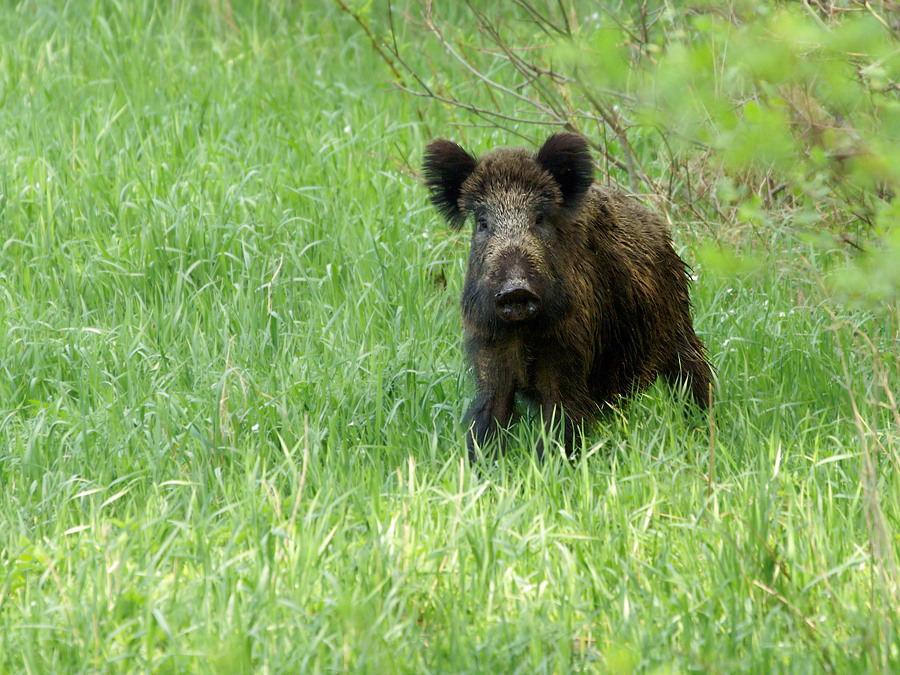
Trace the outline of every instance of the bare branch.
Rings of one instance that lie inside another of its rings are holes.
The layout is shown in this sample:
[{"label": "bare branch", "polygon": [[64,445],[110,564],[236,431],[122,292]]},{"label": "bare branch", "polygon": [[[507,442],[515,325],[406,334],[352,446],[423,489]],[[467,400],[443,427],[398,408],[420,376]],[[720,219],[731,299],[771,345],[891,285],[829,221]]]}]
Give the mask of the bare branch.
[{"label": "bare branch", "polygon": [[396,68],[392,60],[383,52],[379,43],[366,24],[357,13],[353,12],[342,0],[335,0],[342,10],[351,16],[367,35],[373,47],[379,55],[391,69],[394,75],[399,79],[401,76],[399,72]]}]

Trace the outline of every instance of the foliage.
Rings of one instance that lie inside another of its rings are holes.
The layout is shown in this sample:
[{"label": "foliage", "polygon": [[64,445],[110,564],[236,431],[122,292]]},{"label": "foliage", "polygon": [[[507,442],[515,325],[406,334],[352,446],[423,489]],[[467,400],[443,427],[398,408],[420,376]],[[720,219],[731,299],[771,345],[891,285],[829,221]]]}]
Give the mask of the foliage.
[{"label": "foliage", "polygon": [[804,232],[850,233],[867,237],[857,270],[865,269],[870,288],[855,286],[857,293],[878,301],[897,299],[896,270],[900,263],[889,237],[897,221],[895,196],[900,185],[900,47],[894,31],[871,6],[825,16],[808,6],[747,3],[740,15],[723,16],[711,5],[708,11],[689,16],[681,32],[673,41],[643,45],[638,66],[618,74],[595,56],[609,49],[609,36],[600,31],[585,40],[586,50],[572,58],[591,66],[586,76],[593,82],[611,86],[628,79],[628,90],[641,101],[643,119],[668,131],[668,139],[686,153],[707,151],[712,166],[723,170],[716,188],[719,198],[730,205],[737,218],[761,222],[763,238],[782,221]]}]

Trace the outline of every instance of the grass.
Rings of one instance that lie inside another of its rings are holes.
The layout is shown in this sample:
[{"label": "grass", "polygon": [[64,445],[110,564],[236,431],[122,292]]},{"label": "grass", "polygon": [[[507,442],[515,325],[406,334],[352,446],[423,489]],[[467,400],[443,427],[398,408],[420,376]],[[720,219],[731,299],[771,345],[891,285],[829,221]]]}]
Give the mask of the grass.
[{"label": "grass", "polygon": [[[604,416],[575,468],[555,458],[539,466],[528,451],[540,430],[528,421],[517,428],[509,457],[482,473],[467,466],[459,420],[472,390],[460,355],[458,306],[467,237],[446,232],[403,163],[415,165],[430,134],[453,135],[448,112],[393,91],[365,36],[337,7],[274,2],[198,5],[104,1],[61,5],[25,1],[0,9],[0,672],[465,672],[898,671],[896,548],[900,497],[896,408],[885,394],[898,388],[896,316],[828,304],[818,282],[832,262],[790,238],[754,277],[718,277],[699,264],[694,318],[719,373],[719,401],[713,421],[691,417],[658,385],[624,411]],[[702,240],[676,230],[682,254],[694,263]],[[787,258],[813,256],[802,270]]]}]

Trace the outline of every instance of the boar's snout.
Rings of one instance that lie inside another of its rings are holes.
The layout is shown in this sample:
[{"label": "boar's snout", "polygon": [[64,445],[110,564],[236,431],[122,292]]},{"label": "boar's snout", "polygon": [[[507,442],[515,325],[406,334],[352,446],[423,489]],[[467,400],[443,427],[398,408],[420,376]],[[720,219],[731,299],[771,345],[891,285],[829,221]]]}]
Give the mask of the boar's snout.
[{"label": "boar's snout", "polygon": [[533,290],[527,279],[520,277],[508,279],[504,284],[495,296],[495,311],[501,319],[510,322],[521,322],[530,320],[537,316],[541,307],[541,299]]}]

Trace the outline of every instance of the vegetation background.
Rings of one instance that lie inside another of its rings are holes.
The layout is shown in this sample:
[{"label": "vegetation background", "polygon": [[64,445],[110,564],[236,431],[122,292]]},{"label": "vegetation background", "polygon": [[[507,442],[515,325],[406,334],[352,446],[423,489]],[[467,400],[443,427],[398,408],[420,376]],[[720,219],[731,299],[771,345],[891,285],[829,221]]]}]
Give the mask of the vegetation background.
[{"label": "vegetation background", "polygon": [[[898,671],[900,460],[897,185],[900,168],[898,21],[894,2],[527,2],[417,3],[96,0],[92,3],[0,3],[0,672],[463,672]],[[530,421],[517,427],[508,457],[480,471],[466,464],[460,416],[472,391],[460,352],[458,304],[468,237],[444,230],[416,178],[423,146],[433,136],[450,136],[477,152],[501,144],[534,144],[561,127],[581,130],[596,144],[599,178],[636,194],[670,217],[677,249],[694,267],[695,322],[718,372],[717,404],[710,418],[694,419],[662,386],[602,417],[575,467],[556,457],[538,465],[529,451],[541,431]]]}]

